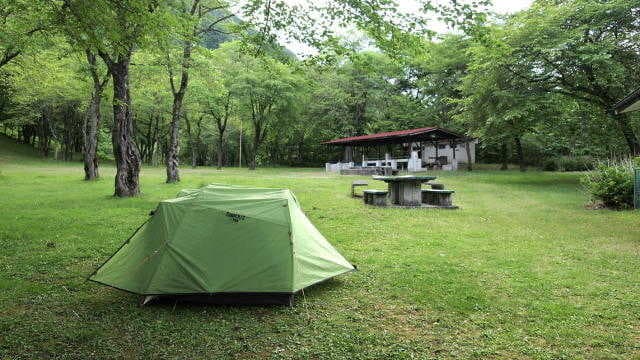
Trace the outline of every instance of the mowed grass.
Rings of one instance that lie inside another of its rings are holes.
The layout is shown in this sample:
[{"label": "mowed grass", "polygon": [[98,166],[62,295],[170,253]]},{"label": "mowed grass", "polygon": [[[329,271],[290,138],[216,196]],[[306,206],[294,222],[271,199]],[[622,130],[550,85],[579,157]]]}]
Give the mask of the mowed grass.
[{"label": "mowed grass", "polygon": [[[164,168],[142,168],[142,196],[128,199],[112,198],[114,170],[108,164],[101,168],[103,179],[92,183],[82,181],[82,164],[38,160],[28,151],[0,138],[0,359],[63,358],[355,359],[501,358],[508,359],[640,358],[640,213],[586,210],[576,174],[482,171],[437,174],[439,181],[456,190],[455,201],[462,208],[454,211],[390,209],[364,207],[361,201],[348,196],[350,182],[357,178],[329,175],[318,169],[236,169],[184,168],[180,185],[164,185]],[[135,296],[85,281],[86,277],[119,247],[161,199],[172,197],[182,188],[198,187],[210,183],[242,184],[293,189],[310,219],[344,256],[358,266],[358,271],[305,290],[294,307],[222,307],[179,303],[139,307]],[[370,185],[381,188],[385,185],[371,180]]]}]

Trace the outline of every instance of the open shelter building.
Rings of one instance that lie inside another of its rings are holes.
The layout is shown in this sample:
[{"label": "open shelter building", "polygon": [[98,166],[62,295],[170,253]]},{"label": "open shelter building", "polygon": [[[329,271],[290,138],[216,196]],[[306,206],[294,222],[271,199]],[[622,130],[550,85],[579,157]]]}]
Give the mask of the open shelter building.
[{"label": "open shelter building", "polygon": [[438,127],[424,127],[420,128],[349,137],[331,140],[323,143],[330,146],[339,146],[344,148],[342,159],[335,163],[329,163],[325,165],[327,171],[337,172],[344,169],[359,167],[389,167],[395,170],[404,170],[412,172],[421,171],[432,168],[447,170],[456,170],[459,163],[475,163],[475,150],[476,140],[450,130]]}]

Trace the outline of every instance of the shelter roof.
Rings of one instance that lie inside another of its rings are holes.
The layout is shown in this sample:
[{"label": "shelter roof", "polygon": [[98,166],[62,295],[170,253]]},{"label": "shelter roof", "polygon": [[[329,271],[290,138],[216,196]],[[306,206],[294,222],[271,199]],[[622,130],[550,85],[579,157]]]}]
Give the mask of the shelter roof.
[{"label": "shelter roof", "polygon": [[640,110],[640,88],[638,88],[616,104],[614,107],[615,113],[619,114],[639,110]]},{"label": "shelter roof", "polygon": [[463,135],[450,130],[438,127],[424,127],[422,128],[410,129],[357,136],[348,137],[331,140],[323,144],[344,146],[359,145],[368,145],[395,144],[411,142],[450,140],[462,140],[467,138]]}]

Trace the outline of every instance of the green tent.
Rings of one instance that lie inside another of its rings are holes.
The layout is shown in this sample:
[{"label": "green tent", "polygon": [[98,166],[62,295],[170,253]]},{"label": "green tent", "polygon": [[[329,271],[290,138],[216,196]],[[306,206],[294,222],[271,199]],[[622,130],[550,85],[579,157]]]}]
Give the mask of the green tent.
[{"label": "green tent", "polygon": [[161,201],[152,215],[117,252],[90,276],[90,280],[137,294],[146,295],[148,300],[155,296],[178,296],[185,298],[207,299],[214,302],[283,303],[291,304],[295,293],[309,286],[340,274],[354,270],[353,266],[331,246],[304,214],[295,196],[287,189],[254,188],[213,184],[196,190],[182,190],[175,199]]}]

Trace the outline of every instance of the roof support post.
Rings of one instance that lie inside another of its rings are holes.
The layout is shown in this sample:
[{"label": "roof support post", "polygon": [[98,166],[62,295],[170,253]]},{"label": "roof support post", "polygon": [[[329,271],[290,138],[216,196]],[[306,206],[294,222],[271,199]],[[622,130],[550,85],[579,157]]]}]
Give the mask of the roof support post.
[{"label": "roof support post", "polygon": [[456,142],[453,140],[450,141],[450,146],[452,150],[452,158],[455,159],[456,159]]}]

